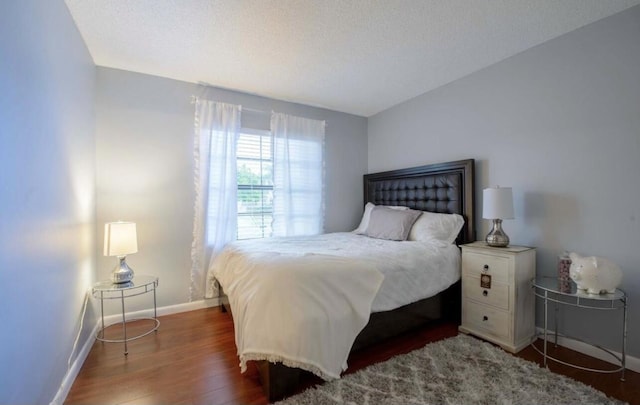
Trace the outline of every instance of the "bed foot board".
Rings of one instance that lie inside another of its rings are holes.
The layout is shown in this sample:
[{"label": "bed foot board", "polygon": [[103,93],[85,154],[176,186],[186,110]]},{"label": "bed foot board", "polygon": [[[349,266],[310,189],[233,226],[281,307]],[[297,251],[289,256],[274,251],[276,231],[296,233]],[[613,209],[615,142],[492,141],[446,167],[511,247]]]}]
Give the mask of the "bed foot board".
[{"label": "bed foot board", "polygon": [[281,363],[271,363],[267,361],[256,361],[255,363],[258,371],[263,390],[269,402],[277,401],[285,397],[290,395],[300,388],[300,381],[302,374],[308,373],[303,370],[285,366]]}]

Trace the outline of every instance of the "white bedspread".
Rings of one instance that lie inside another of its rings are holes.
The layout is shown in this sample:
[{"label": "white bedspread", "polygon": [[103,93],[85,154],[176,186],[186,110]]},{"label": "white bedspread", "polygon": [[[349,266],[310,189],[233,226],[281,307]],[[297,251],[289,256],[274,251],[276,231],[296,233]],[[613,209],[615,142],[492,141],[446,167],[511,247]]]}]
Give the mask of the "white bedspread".
[{"label": "white bedspread", "polygon": [[246,371],[246,362],[250,360],[267,360],[307,370],[325,379],[337,378],[347,366],[346,361],[355,338],[368,321],[371,312],[390,310],[415,301],[432,296],[445,289],[460,278],[459,249],[453,245],[436,245],[423,242],[400,242],[375,239],[351,233],[335,233],[309,237],[279,238],[233,242],[215,259],[209,274],[209,281],[217,279],[227,293],[233,314],[237,347],[242,371]]}]

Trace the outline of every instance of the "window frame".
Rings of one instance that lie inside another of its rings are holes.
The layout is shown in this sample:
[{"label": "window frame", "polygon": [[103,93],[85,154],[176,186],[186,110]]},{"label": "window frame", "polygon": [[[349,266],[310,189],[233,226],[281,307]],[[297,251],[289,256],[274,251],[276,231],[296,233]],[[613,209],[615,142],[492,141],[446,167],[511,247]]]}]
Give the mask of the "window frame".
[{"label": "window frame", "polygon": [[[273,206],[267,211],[264,210],[264,201],[261,204],[261,210],[258,215],[254,212],[250,213],[242,213],[238,209],[236,214],[237,218],[236,240],[262,239],[271,237],[273,232],[271,223],[265,226],[265,214],[271,216],[271,221],[273,221]],[[264,159],[262,156],[262,145],[260,145],[260,158],[252,158],[240,157],[240,148],[238,143],[236,150],[236,166],[238,169],[240,161],[270,162],[273,168],[274,157],[273,154],[273,135],[270,130],[258,129],[241,127],[238,133],[238,142],[241,135],[256,135],[262,137],[268,137],[270,140],[270,159]],[[259,215],[262,219],[262,224],[260,231],[261,236],[249,237],[240,238],[240,225],[239,221],[241,217],[256,217]],[[240,204],[240,193],[244,191],[270,191],[273,193],[274,188],[273,181],[273,170],[271,176],[271,185],[259,184],[241,184],[236,180],[237,193],[236,204]],[[261,184],[264,180],[262,170],[261,169],[260,178]],[[270,230],[270,232],[265,232],[265,230]]]}]

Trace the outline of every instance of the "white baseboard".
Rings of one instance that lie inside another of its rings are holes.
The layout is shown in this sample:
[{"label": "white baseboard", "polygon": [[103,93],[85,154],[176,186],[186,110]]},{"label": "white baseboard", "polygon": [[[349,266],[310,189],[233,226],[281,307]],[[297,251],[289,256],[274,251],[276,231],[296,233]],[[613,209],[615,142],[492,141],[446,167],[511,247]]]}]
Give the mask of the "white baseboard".
[{"label": "white baseboard", "polygon": [[[157,307],[157,315],[160,316],[168,315],[185,312],[212,307],[220,306],[220,298],[213,298],[211,299],[207,299],[162,307]],[[129,319],[140,317],[153,317],[153,308],[126,313],[126,318]],[[115,314],[113,315],[105,316],[105,325],[110,325],[113,323],[121,322],[122,318],[122,314]],[[99,318],[97,322],[102,322]]]},{"label": "white baseboard", "polygon": [[[610,363],[619,366],[619,364],[614,364],[611,355],[591,345],[581,341],[566,337],[558,336],[558,345]],[[626,369],[636,372],[640,372],[640,358],[634,357],[627,354],[626,356],[625,363]],[[548,331],[549,338],[549,342],[553,342],[553,331]],[[621,358],[621,353],[608,349],[617,356]],[[537,329],[540,336],[544,333],[543,329],[538,327]]]},{"label": "white baseboard", "polygon": [[[101,326],[101,318],[98,318],[96,323],[92,331],[87,339],[82,346],[82,348],[64,377],[56,395],[50,403],[50,405],[59,405],[63,404],[73,384],[96,339],[96,336]],[[211,298],[192,302],[161,307],[157,307],[157,315],[161,316],[218,306],[220,305],[220,298]],[[153,309],[140,311],[130,312],[125,313],[127,318],[145,317],[149,317],[153,315]],[[121,314],[105,316],[105,324],[109,325],[117,322],[121,320]]]},{"label": "white baseboard", "polygon": [[64,402],[81,368],[93,345],[97,333],[99,329],[99,323],[96,323],[88,338],[84,343],[80,351],[71,365],[64,377],[56,395],[49,405],[62,405]]}]

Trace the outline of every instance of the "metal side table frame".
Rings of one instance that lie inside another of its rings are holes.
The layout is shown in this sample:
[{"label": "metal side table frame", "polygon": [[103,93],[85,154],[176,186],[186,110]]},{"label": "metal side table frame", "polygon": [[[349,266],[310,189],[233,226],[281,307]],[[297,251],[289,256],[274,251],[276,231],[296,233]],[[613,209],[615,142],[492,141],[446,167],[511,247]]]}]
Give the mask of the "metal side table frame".
[{"label": "metal side table frame", "polygon": [[[543,340],[543,348],[542,352],[533,342],[531,346],[543,356],[543,364],[546,368],[548,359],[564,365],[587,371],[603,373],[612,373],[621,372],[621,381],[625,381],[627,324],[627,318],[628,296],[623,290],[617,289],[611,294],[602,294],[596,295],[577,290],[575,283],[570,282],[571,290],[566,292],[560,290],[558,279],[554,277],[541,277],[534,280],[532,285],[536,296],[542,298],[544,303],[544,330],[542,334]],[[623,310],[623,314],[621,352],[620,356],[610,350],[574,337],[570,338],[599,349],[613,357],[617,362],[618,368],[610,370],[590,368],[581,366],[557,359],[547,353],[548,336],[549,332],[548,325],[548,308],[549,302],[553,302],[555,307],[554,328],[554,338],[556,347],[558,342],[558,336],[569,337],[558,333],[558,305],[567,305],[582,308],[600,310]]]},{"label": "metal side table frame", "polygon": [[[96,339],[103,342],[114,343],[124,343],[124,355],[128,355],[128,342],[148,335],[153,332],[158,330],[160,323],[157,317],[156,291],[159,281],[158,277],[141,275],[135,277],[131,282],[115,284],[110,281],[102,281],[95,284],[92,288],[92,295],[96,298],[100,300],[102,328],[97,333]],[[153,317],[139,317],[126,320],[125,299],[136,296],[148,293],[153,291],[153,307],[154,313]],[[109,325],[105,326],[104,319],[104,299],[117,299],[121,300],[122,321]],[[154,321],[154,326],[150,329],[138,335],[130,337],[127,336],[127,323],[145,319]],[[119,323],[123,326],[123,339],[108,339],[104,338],[104,333],[105,329]]]}]

